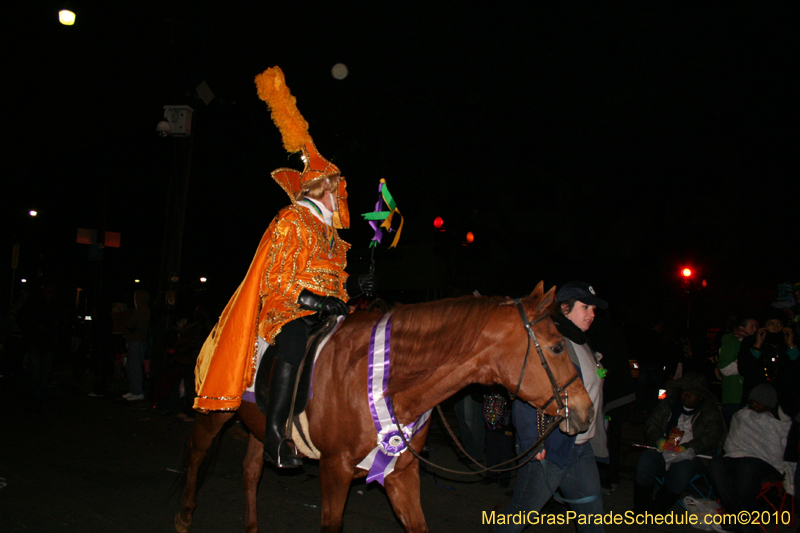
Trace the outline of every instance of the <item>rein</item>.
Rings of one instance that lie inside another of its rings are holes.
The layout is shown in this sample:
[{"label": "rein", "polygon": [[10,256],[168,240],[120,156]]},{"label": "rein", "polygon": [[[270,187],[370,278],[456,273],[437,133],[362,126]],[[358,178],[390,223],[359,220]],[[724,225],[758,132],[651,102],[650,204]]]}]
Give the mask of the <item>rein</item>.
[{"label": "rein", "polygon": [[[493,467],[485,467],[467,453],[447,422],[443,411],[438,404],[437,409],[448,432],[459,448],[473,463],[481,467],[481,469],[476,471],[461,471],[447,468],[426,459],[413,449],[403,433],[399,432],[407,449],[411,452],[414,457],[420,461],[442,471],[456,474],[467,475],[478,475],[487,472],[497,472],[499,473],[513,471],[519,469],[535,457],[536,453],[530,453],[540,448],[543,442],[558,425],[563,420],[563,416],[559,414],[544,431],[539,437],[537,441],[526,450],[517,456],[507,461],[498,464]],[[523,461],[515,466],[507,468],[495,468],[510,464],[526,456],[529,455]],[[392,403],[392,409],[394,412],[393,401],[390,397],[388,402]],[[393,417],[393,422],[399,426],[399,422]]]},{"label": "rein", "polygon": [[[549,316],[545,314],[530,322],[518,297],[514,301],[528,335],[528,342],[525,356],[520,376],[516,390],[511,396],[512,401],[518,396],[527,366],[530,353],[531,340],[533,341],[543,366],[548,376],[554,394],[539,411],[541,412],[555,400],[558,406],[556,415],[551,423],[545,429],[539,428],[537,441],[521,454],[507,461],[498,464],[493,467],[485,467],[467,453],[447,422],[440,405],[436,406],[442,420],[448,432],[461,451],[475,464],[482,468],[477,471],[459,471],[443,467],[424,458],[412,448],[403,431],[398,431],[406,447],[417,460],[446,472],[465,475],[477,475],[488,471],[495,472],[506,472],[518,469],[534,458],[535,454],[531,452],[540,448],[543,442],[563,420],[569,421],[568,395],[565,389],[579,377],[577,371],[573,376],[563,387],[559,387],[533,330],[533,326]],[[513,463],[527,455],[526,459],[514,467],[499,469],[495,467]],[[393,398],[387,398],[392,406],[391,412],[393,423],[399,428],[401,426],[394,416]],[[560,395],[564,391],[564,400]]]}]

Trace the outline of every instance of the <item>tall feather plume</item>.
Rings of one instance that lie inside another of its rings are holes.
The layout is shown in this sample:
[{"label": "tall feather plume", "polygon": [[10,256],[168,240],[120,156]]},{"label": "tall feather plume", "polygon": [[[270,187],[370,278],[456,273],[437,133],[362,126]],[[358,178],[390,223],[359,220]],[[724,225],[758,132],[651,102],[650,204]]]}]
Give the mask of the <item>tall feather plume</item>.
[{"label": "tall feather plume", "polygon": [[255,80],[259,98],[267,103],[270,109],[272,118],[281,133],[284,146],[287,151],[291,153],[298,152],[304,144],[312,140],[308,132],[308,124],[299,111],[296,105],[296,98],[292,96],[285,82],[284,75],[280,67],[275,66],[256,76]]}]

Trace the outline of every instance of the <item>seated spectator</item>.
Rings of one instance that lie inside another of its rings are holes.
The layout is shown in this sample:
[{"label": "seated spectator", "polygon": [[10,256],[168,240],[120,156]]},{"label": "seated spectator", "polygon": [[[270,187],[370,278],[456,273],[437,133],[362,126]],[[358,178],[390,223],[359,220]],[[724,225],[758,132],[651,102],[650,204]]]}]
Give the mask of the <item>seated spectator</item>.
[{"label": "seated spectator", "polygon": [[[689,371],[681,378],[667,383],[667,396],[656,407],[645,425],[645,437],[648,445],[657,447],[657,450],[648,449],[642,454],[636,467],[634,489],[634,512],[660,514],[667,512],[696,475],[701,472],[704,466],[702,460],[697,455],[713,455],[723,443],[725,436],[725,425],[717,400],[709,390],[704,377],[698,373]],[[664,476],[664,482],[653,499],[656,476]]]},{"label": "seated spectator", "polygon": [[756,510],[756,501],[762,482],[783,479],[784,456],[791,420],[782,420],[774,415],[778,402],[776,389],[769,384],[758,384],[750,393],[747,408],[737,411],[733,417],[729,434],[724,446],[726,456],[714,458],[709,467],[710,481],[723,507],[727,513]]}]

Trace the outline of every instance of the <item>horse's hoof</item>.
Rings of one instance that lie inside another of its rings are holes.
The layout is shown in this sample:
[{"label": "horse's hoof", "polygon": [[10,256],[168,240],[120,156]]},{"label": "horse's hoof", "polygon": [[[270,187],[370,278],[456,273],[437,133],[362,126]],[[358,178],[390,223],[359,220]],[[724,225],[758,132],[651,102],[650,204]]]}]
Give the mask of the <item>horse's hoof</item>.
[{"label": "horse's hoof", "polygon": [[177,512],[175,517],[174,524],[175,528],[178,533],[188,533],[190,527],[193,519],[184,520],[181,515],[181,512]]}]

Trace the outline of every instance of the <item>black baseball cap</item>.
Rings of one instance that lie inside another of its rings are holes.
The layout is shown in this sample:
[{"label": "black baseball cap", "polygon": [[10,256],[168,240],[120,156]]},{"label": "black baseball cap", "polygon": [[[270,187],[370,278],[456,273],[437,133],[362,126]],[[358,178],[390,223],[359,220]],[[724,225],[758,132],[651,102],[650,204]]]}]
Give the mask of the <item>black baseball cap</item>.
[{"label": "black baseball cap", "polygon": [[594,289],[588,282],[574,281],[565,283],[556,293],[556,300],[559,302],[576,299],[586,304],[595,305],[599,308],[604,310],[608,308],[608,303],[602,299],[598,298]]}]

